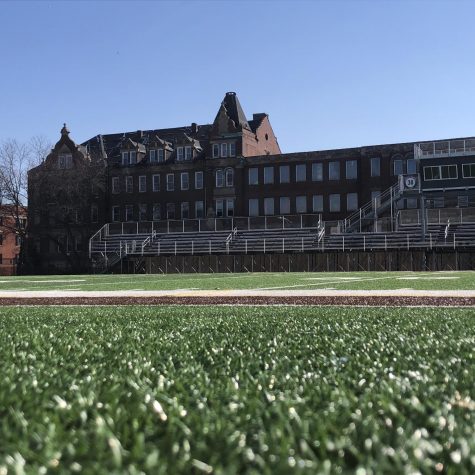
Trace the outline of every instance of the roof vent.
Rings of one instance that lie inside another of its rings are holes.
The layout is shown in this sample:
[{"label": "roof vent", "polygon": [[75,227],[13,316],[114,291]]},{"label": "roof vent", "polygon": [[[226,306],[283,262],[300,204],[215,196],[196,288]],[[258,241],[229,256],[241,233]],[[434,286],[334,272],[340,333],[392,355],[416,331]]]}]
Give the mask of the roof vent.
[{"label": "roof vent", "polygon": [[236,94],[236,92],[228,92],[227,91],[226,96],[235,96]]}]

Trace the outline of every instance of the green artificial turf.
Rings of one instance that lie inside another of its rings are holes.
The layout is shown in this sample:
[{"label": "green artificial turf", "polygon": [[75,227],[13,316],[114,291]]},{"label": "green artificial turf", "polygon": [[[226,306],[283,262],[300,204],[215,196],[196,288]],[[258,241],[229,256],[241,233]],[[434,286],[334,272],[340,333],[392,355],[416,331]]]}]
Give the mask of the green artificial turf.
[{"label": "green artificial turf", "polygon": [[19,307],[0,309],[0,473],[144,473],[159,474],[420,473],[470,474],[475,472],[475,313],[472,309],[402,308],[191,307]]},{"label": "green artificial turf", "polygon": [[23,276],[15,277],[0,277],[0,290],[117,290],[162,290],[185,289],[270,289],[297,290],[330,288],[339,289],[362,289],[367,290],[407,288],[425,290],[475,290],[475,271],[462,271],[460,272],[365,272],[313,273],[264,273],[222,274],[190,274],[102,275]]}]

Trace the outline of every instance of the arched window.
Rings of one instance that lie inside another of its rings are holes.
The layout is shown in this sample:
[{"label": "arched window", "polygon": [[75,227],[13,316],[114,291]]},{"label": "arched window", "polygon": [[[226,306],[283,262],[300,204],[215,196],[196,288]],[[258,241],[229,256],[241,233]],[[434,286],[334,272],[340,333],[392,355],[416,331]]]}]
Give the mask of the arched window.
[{"label": "arched window", "polygon": [[222,169],[217,169],[216,172],[216,187],[223,187],[224,185],[224,173]]},{"label": "arched window", "polygon": [[234,185],[234,170],[231,168],[227,168],[225,172],[226,183],[226,187],[233,187]]}]

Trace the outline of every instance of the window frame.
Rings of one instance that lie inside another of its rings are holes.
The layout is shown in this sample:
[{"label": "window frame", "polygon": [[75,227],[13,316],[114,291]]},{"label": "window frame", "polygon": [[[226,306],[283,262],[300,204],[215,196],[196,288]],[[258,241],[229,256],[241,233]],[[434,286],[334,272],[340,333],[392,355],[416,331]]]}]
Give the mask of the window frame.
[{"label": "window frame", "polygon": [[155,192],[159,192],[160,190],[160,174],[155,174],[153,175],[152,176],[152,191]]},{"label": "window frame", "polygon": [[323,181],[323,162],[312,162],[312,181],[315,182],[319,182]]},{"label": "window frame", "polygon": [[180,177],[180,187],[182,191],[190,190],[189,189],[189,172],[185,171],[186,172],[181,172]]},{"label": "window frame", "polygon": [[[351,160],[346,160],[345,163],[345,176],[346,180],[357,180],[358,178],[358,161],[353,159]],[[348,176],[350,175],[349,171],[354,171],[354,176]],[[350,164],[354,164],[354,169],[352,168],[348,168]]]},{"label": "window frame", "polygon": [[340,162],[338,161],[330,161],[328,164],[328,180],[331,181],[339,181],[341,178],[341,171]]},{"label": "window frame", "polygon": [[[169,192],[174,192],[175,190],[175,174],[173,173],[167,173],[166,176],[166,191]],[[172,177],[171,181],[170,178],[170,177]]]},{"label": "window frame", "polygon": [[[203,189],[204,183],[204,176],[203,171],[195,171],[195,188],[196,190],[201,189]],[[201,184],[201,186],[198,186],[199,184],[198,176],[200,176]]]},{"label": "window frame", "polygon": [[298,183],[306,182],[307,180],[307,168],[306,164],[296,164],[295,167],[295,181]]},{"label": "window frame", "polygon": [[[251,186],[255,186],[259,185],[259,168],[257,167],[252,167],[248,168],[248,185]],[[255,178],[255,183],[253,179],[251,182],[251,178]]]},{"label": "window frame", "polygon": [[145,175],[140,175],[139,178],[139,193],[145,193],[147,190],[147,176]]}]

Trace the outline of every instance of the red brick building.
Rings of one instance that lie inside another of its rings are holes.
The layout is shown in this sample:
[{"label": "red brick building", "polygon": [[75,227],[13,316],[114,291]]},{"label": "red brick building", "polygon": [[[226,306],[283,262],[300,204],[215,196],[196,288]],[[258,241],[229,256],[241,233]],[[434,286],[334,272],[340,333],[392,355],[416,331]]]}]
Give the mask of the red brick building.
[{"label": "red brick building", "polygon": [[19,260],[23,232],[26,226],[26,209],[23,208],[18,211],[11,205],[2,205],[0,208],[0,275],[4,276],[17,274],[17,267]]}]

